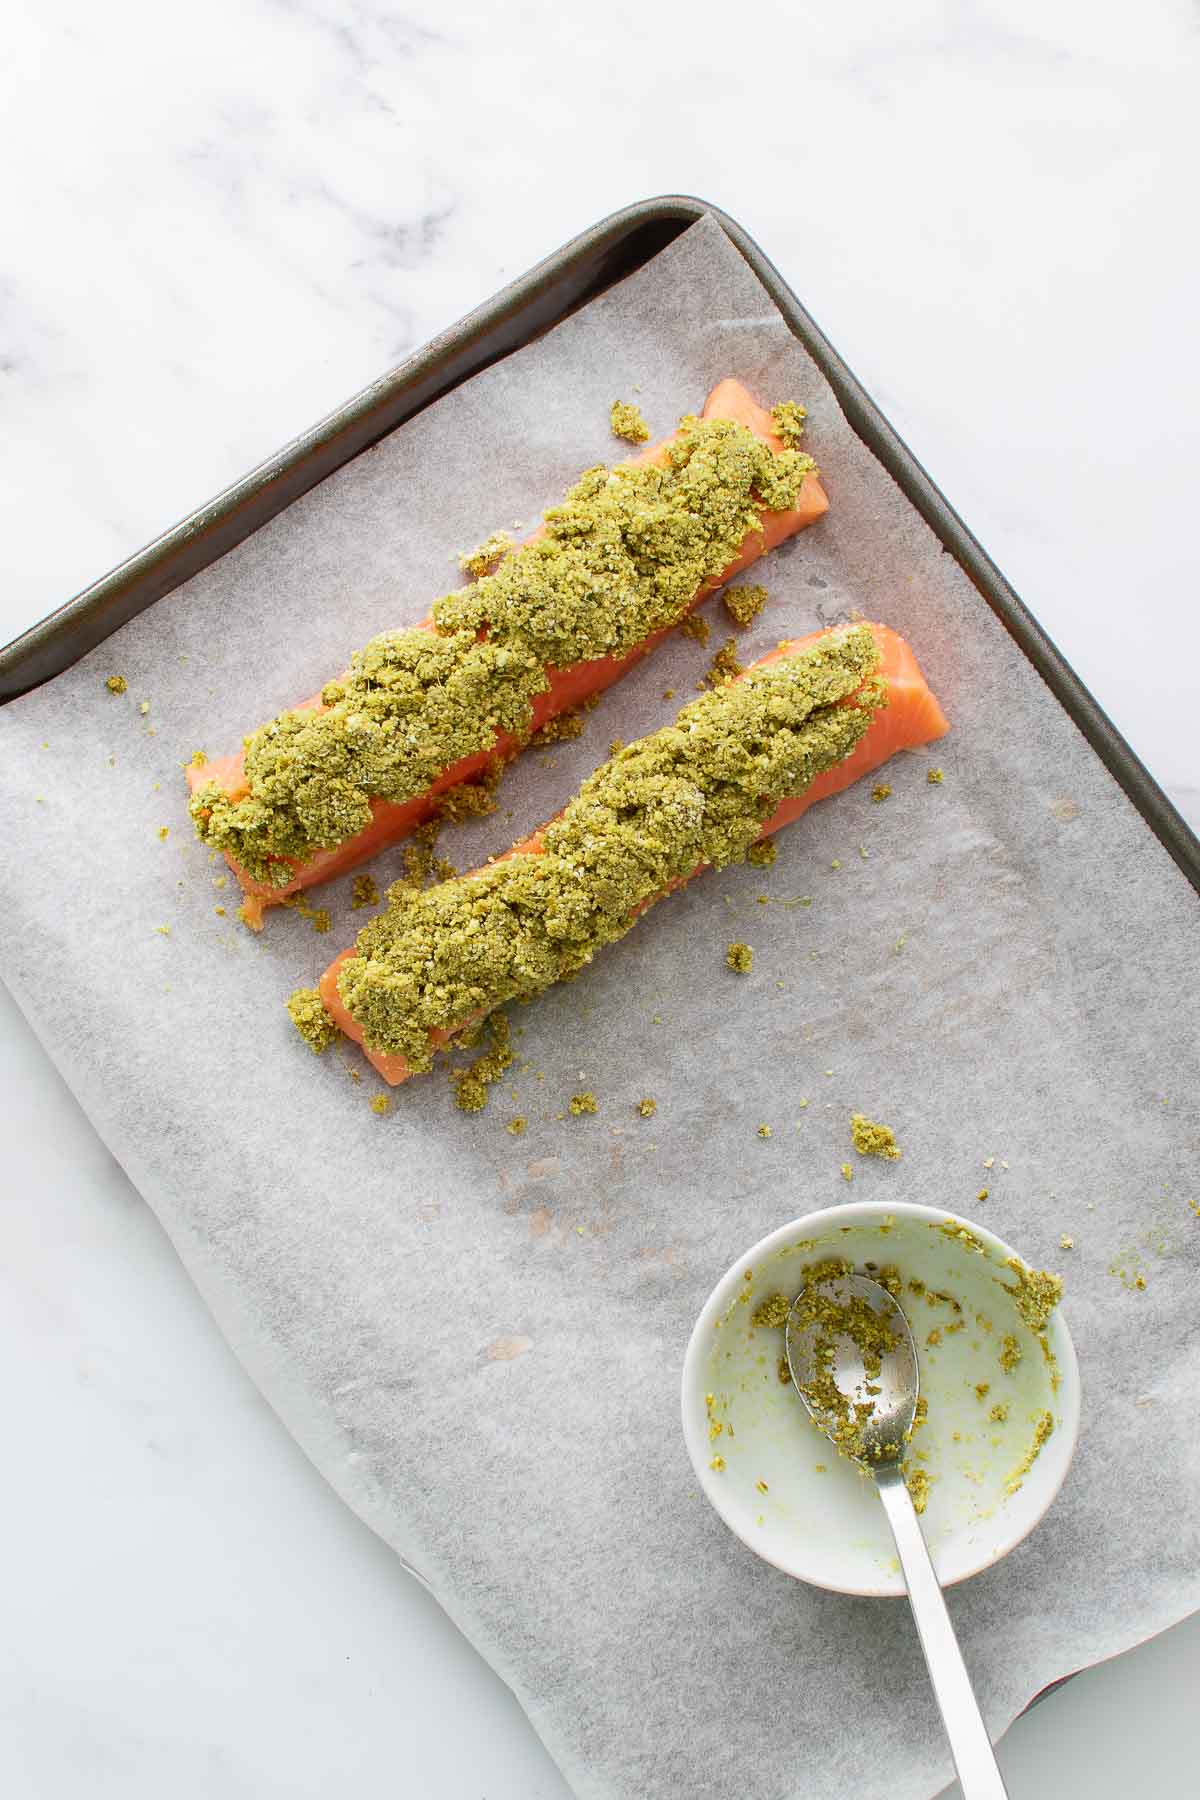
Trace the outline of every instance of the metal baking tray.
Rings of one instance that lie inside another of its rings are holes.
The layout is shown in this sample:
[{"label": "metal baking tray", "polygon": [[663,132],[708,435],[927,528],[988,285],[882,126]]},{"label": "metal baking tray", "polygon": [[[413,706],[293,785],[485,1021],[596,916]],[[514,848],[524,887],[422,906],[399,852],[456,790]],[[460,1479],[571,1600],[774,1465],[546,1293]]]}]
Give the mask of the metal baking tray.
[{"label": "metal baking tray", "polygon": [[299,496],[463,381],[536,337],[641,265],[706,214],[718,222],[774,299],[788,325],[826,376],[854,430],[898,484],[949,554],[954,557],[1184,874],[1200,893],[1200,842],[750,235],[721,210],[690,196],[664,196],[625,207],[581,234],[242,478],[0,650],[0,705],[61,672],[131,619],[256,531]]},{"label": "metal baking tray", "polygon": [[[790,328],[826,376],[851,425],[964,571],[1195,889],[1200,893],[1200,842],[752,237],[722,210],[694,196],[650,198],[621,209],[571,240],[399,365],[0,650],[0,706],[64,671],[127,622],[229,551],[336,470],[473,375],[528,343],[655,256],[698,219],[716,220],[770,294]],[[1068,1673],[1031,1699],[1026,1712],[1074,1678]]]}]

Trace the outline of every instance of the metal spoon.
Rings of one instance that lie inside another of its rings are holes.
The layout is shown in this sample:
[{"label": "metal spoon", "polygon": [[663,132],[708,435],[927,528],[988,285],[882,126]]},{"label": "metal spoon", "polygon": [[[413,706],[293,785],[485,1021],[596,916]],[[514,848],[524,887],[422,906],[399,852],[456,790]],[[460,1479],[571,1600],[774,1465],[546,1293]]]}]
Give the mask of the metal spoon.
[{"label": "metal spoon", "polygon": [[[786,1325],[786,1351],[791,1376],[813,1420],[836,1443],[835,1422],[809,1400],[814,1381],[830,1374],[839,1393],[860,1411],[853,1458],[873,1475],[892,1531],[922,1647],[965,1800],[1008,1800],[1006,1791],[903,1474],[903,1462],[919,1396],[919,1374],[913,1337],[902,1309],[881,1283],[852,1273],[820,1283],[820,1296],[841,1307],[856,1297],[878,1313],[892,1335],[893,1345],[881,1353],[879,1373],[866,1374],[861,1350],[848,1335],[833,1336],[804,1315],[803,1294],[794,1302]],[[818,1343],[833,1344],[832,1362],[818,1362]]]}]

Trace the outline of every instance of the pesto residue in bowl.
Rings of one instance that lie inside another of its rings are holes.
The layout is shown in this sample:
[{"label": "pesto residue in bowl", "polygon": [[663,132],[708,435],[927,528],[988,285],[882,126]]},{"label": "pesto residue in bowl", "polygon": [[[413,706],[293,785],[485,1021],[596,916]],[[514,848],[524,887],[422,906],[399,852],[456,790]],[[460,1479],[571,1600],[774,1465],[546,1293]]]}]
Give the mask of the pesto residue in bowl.
[{"label": "pesto residue in bowl", "polygon": [[384,633],[355,654],[350,670],[322,690],[323,711],[287,710],[245,739],[245,793],[234,799],[214,782],[196,792],[190,806],[198,836],[260,881],[284,887],[296,863],[353,838],[370,825],[372,798],[400,804],[421,794],[450,766],[494,747],[501,733],[522,741],[530,733],[533,701],[550,686],[547,669],[628,653],[653,632],[677,622],[704,586],[715,581],[760,526],[760,513],[792,508],[813,460],[793,447],[775,453],[743,424],[688,415],[666,452],[665,465],[593,467],[545,517],[545,536],[506,553],[475,582],[438,599],[432,609],[433,630],[414,628]]}]

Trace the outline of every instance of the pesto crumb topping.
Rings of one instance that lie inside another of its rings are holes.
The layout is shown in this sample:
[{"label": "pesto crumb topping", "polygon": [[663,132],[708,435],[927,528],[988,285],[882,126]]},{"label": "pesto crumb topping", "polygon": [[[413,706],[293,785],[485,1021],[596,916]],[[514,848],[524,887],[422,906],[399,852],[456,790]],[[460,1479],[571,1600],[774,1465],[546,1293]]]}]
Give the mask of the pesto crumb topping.
[{"label": "pesto crumb topping", "polygon": [[509,533],[502,529],[491,534],[474,550],[459,556],[458,563],[464,574],[477,579],[493,571],[505,555],[515,548],[514,540]]},{"label": "pesto crumb topping", "polygon": [[637,404],[618,400],[613,402],[610,412],[610,428],[614,436],[632,444],[638,444],[646,442],[651,434]]},{"label": "pesto crumb topping", "polygon": [[926,777],[927,783],[931,785],[939,785],[943,783],[944,779],[944,771],[940,767],[928,769]]},{"label": "pesto crumb topping", "polygon": [[126,679],[117,673],[107,678],[104,685],[109,692],[115,695],[120,695],[127,692],[128,685]]},{"label": "pesto crumb topping", "polygon": [[871,798],[874,803],[880,803],[886,800],[891,795],[892,791],[890,784],[884,783],[879,783],[872,788]]},{"label": "pesto crumb topping", "polygon": [[374,1096],[370,1103],[371,1110],[378,1115],[384,1115],[390,1111],[392,1102],[388,1095],[381,1093]]},{"label": "pesto crumb topping", "polygon": [[293,992],[287,1003],[287,1009],[297,1030],[315,1054],[321,1054],[338,1038],[339,1030],[324,1004],[318,991],[314,989],[300,989]]},{"label": "pesto crumb topping", "polygon": [[759,868],[772,866],[775,862],[777,857],[777,846],[771,838],[759,839],[747,852],[746,861],[751,865]]},{"label": "pesto crumb topping", "polygon": [[766,588],[760,585],[748,586],[736,586],[725,589],[722,596],[723,605],[736,626],[746,628],[763,609],[768,597]]},{"label": "pesto crumb topping", "polygon": [[510,551],[491,573],[433,602],[433,630],[416,627],[382,634],[354,655],[349,671],[322,689],[322,711],[287,710],[245,739],[245,792],[236,798],[209,782],[190,801],[197,834],[261,882],[284,887],[295,863],[356,836],[372,821],[371,799],[402,803],[423,793],[444,770],[470,756],[493,750],[501,733],[522,742],[529,734],[533,700],[550,686],[547,670],[630,652],[654,631],[676,623],[699,592],[728,566],[760,523],[760,511],[790,509],[813,462],[795,450],[774,453],[746,427],[729,420],[684,417],[663,465],[592,467],[545,516],[545,536]]},{"label": "pesto crumb topping", "polygon": [[1061,1277],[1048,1271],[1033,1271],[1016,1258],[1010,1258],[1006,1266],[1017,1277],[1017,1286],[1010,1290],[1017,1312],[1034,1333],[1043,1331],[1062,1296],[1063,1282]]},{"label": "pesto crumb topping", "polygon": [[753,963],[753,949],[745,943],[735,942],[728,945],[725,958],[726,964],[731,970],[741,973],[750,973]]},{"label": "pesto crumb topping", "polygon": [[594,1093],[589,1090],[572,1096],[569,1102],[569,1111],[572,1116],[581,1116],[597,1114],[599,1109],[597,1099]]},{"label": "pesto crumb topping", "polygon": [[648,1119],[654,1117],[657,1111],[657,1101],[652,1097],[645,1097],[638,1102],[635,1110],[639,1117]]},{"label": "pesto crumb topping", "polygon": [[772,407],[770,416],[776,434],[789,448],[797,448],[805,428],[806,410],[795,402],[784,402]]},{"label": "pesto crumb topping", "polygon": [[851,1132],[853,1144],[857,1153],[864,1156],[871,1155],[883,1157],[890,1160],[898,1160],[902,1153],[897,1144],[893,1130],[885,1125],[872,1122],[859,1112],[851,1117]]},{"label": "pesto crumb topping", "polygon": [[388,909],[366,924],[339,975],[339,994],[371,1049],[403,1054],[414,1072],[431,1067],[430,1031],[459,1031],[465,1022],[511,999],[529,998],[586,967],[601,947],[624,936],[646,905],[701,866],[741,862],[783,797],[802,792],[816,775],[850,755],[886,698],[873,637],[865,626],[828,634],[795,655],[751,671],[740,681],[705,695],[684,708],[674,723],[630,745],[592,774],[560,816],[545,829],[539,854],[518,854],[420,892],[399,882],[390,889]]},{"label": "pesto crumb topping", "polygon": [[779,1328],[786,1326],[792,1303],[782,1294],[774,1293],[760,1302],[751,1315],[751,1322],[754,1327]]},{"label": "pesto crumb topping", "polygon": [[559,742],[577,739],[583,732],[585,723],[583,718],[578,712],[566,711],[547,721],[529,740],[531,747],[540,748]]},{"label": "pesto crumb topping", "polygon": [[526,1131],[528,1122],[525,1116],[518,1115],[507,1122],[506,1129],[511,1135],[517,1136],[521,1135]]},{"label": "pesto crumb topping", "polygon": [[744,672],[743,665],[737,660],[735,639],[729,638],[713,656],[708,671],[697,685],[702,689],[706,687],[715,688],[723,685]]},{"label": "pesto crumb topping", "polygon": [[495,1012],[487,1019],[487,1027],[492,1046],[467,1067],[451,1069],[450,1076],[458,1109],[468,1113],[482,1110],[487,1105],[489,1088],[504,1074],[515,1058],[511,1048],[509,1022],[503,1013]]}]

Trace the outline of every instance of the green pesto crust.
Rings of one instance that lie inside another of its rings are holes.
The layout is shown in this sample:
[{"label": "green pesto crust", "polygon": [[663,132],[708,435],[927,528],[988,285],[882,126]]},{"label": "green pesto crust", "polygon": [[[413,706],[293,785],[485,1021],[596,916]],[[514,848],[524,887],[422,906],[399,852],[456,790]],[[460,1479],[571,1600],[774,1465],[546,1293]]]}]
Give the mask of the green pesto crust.
[{"label": "green pesto crust", "polygon": [[746,428],[729,420],[684,418],[663,466],[592,468],[546,516],[544,537],[511,551],[477,580],[433,603],[433,629],[410,628],[380,635],[355,654],[349,671],[323,689],[324,712],[290,709],[245,739],[246,794],[233,800],[214,782],[194,794],[190,809],[198,836],[261,882],[286,886],[295,864],[355,837],[370,823],[372,798],[401,804],[420,795],[448,768],[468,757],[493,750],[501,733],[522,742],[531,730],[533,702],[550,687],[547,669],[628,653],[653,632],[677,622],[700,589],[720,576],[759,524],[760,511],[791,508],[813,461],[794,449],[775,454]]},{"label": "green pesto crust", "polygon": [[763,666],[683,707],[675,723],[626,747],[592,774],[565,811],[544,830],[542,854],[519,854],[421,892],[401,883],[391,888],[388,908],[365,926],[339,976],[340,996],[371,1049],[402,1054],[415,1071],[432,1066],[431,1030],[452,1031],[509,1000],[528,998],[583,969],[602,946],[623,937],[643,909],[700,866],[744,861],[763,824],[785,797],[801,793],[817,775],[850,755],[886,698],[874,638],[865,626],[827,634],[794,656]]}]

